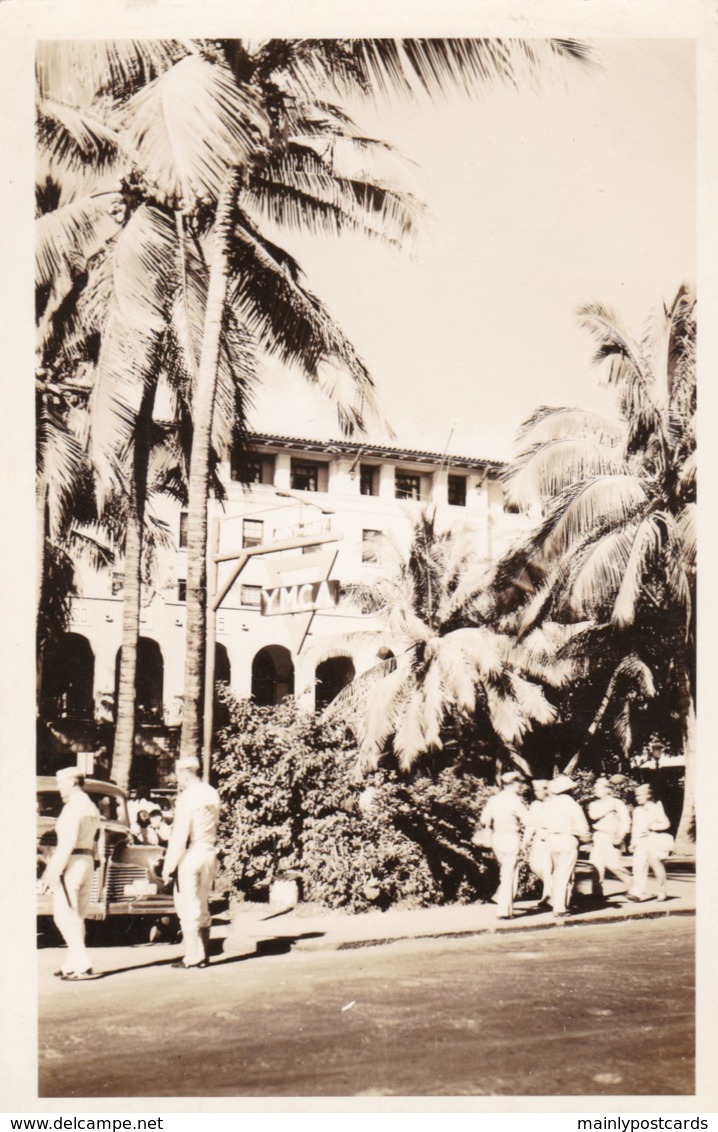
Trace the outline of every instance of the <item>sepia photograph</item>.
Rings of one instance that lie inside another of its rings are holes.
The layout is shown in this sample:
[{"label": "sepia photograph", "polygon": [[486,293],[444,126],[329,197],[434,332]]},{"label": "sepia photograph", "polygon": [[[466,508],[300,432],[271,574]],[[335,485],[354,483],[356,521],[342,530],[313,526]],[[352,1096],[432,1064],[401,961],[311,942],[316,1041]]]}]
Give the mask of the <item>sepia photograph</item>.
[{"label": "sepia photograph", "polygon": [[697,39],[674,35],[503,35],[302,38],[294,34],[242,38],[240,18],[211,38],[146,34],[36,34],[33,39],[35,354],[35,562],[23,565],[34,603],[36,820],[22,810],[35,839],[37,1100],[47,1103],[181,1099],[464,1098],[608,1104],[620,1097],[685,1104],[696,1096],[696,693]]}]

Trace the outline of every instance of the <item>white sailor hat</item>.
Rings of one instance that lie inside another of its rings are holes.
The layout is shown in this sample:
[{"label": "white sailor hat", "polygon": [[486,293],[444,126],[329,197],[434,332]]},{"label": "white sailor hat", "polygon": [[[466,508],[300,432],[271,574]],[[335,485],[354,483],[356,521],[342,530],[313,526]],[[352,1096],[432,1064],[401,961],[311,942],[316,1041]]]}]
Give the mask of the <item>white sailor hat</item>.
[{"label": "white sailor hat", "polygon": [[175,770],[179,771],[182,770],[200,770],[200,760],[195,756],[185,756],[177,760],[175,764]]},{"label": "white sailor hat", "polygon": [[549,789],[552,794],[559,794],[571,791],[575,789],[576,783],[566,775],[560,774],[552,779],[549,785]]},{"label": "white sailor hat", "polygon": [[55,776],[58,782],[81,778],[84,777],[84,772],[76,766],[63,768],[57,771]]}]

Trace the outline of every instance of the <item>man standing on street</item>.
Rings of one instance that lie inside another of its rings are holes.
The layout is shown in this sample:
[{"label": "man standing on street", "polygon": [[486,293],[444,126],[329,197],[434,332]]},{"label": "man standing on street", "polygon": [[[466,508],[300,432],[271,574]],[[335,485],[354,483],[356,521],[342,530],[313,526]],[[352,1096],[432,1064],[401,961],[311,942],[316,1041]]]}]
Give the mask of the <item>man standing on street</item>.
[{"label": "man standing on street", "polygon": [[180,922],[185,950],[184,958],[171,966],[185,969],[208,967],[211,918],[209,911],[209,897],[216,866],[216,845],[220,806],[220,798],[216,790],[199,779],[200,762],[196,757],[186,757],[178,760],[175,766],[179,793],[168,847],[163,868],[163,877],[166,881],[175,876],[174,903]]},{"label": "man standing on street", "polygon": [[499,885],[495,897],[498,919],[508,919],[513,917],[513,903],[518,884],[519,857],[521,845],[521,829],[526,826],[528,814],[527,808],[519,796],[522,776],[515,772],[509,772],[502,775],[500,780],[502,788],[500,792],[490,797],[483,810],[480,819],[480,826],[493,829],[492,847],[500,869]]},{"label": "man standing on street", "polygon": [[579,842],[590,842],[590,831],[586,817],[578,803],[569,795],[576,785],[567,775],[559,774],[549,784],[549,797],[544,804],[545,809],[543,817],[548,836],[548,846],[552,861],[552,881],[551,904],[554,917],[563,919],[569,915],[568,907],[573,887],[574,872],[578,856]]},{"label": "man standing on street", "polygon": [[531,870],[542,882],[542,891],[538,906],[549,905],[551,896],[552,865],[551,854],[548,847],[548,836],[545,824],[545,803],[549,796],[549,780],[534,779],[532,783],[534,798],[528,808],[527,823],[524,838],[524,845],[529,847],[528,865]]},{"label": "man standing on street", "polygon": [[588,804],[588,814],[592,827],[593,842],[589,858],[590,863],[596,868],[602,892],[606,871],[613,873],[628,889],[631,884],[631,875],[623,866],[621,848],[631,829],[631,817],[627,806],[621,799],[613,795],[609,781],[605,778],[599,777],[594,784],[594,799]]},{"label": "man standing on street", "polygon": [[56,776],[58,787],[64,805],[56,824],[57,846],[41,879],[42,891],[52,890],[54,921],[67,946],[67,956],[61,968],[56,974],[69,982],[93,977],[90,958],[85,945],[85,919],[90,903],[94,866],[96,836],[100,826],[100,812],[82,788],[85,779],[76,766],[59,770]]}]

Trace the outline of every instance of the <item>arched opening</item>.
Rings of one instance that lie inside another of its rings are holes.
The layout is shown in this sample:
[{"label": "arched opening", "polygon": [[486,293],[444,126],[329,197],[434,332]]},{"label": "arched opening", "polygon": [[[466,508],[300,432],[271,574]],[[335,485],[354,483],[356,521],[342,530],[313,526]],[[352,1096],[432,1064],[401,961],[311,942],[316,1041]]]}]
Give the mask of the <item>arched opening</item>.
[{"label": "arched opening", "polygon": [[[160,645],[152,639],[140,637],[138,641],[136,688],[137,722],[147,724],[161,724],[163,720],[163,700],[164,666]],[[118,696],[120,659],[122,649],[117,652],[115,675],[115,712]]]},{"label": "arched opening", "polygon": [[294,693],[294,668],[290,652],[284,646],[273,645],[262,648],[255,656],[252,665],[252,696],[258,706],[273,706]]},{"label": "arched opening", "polygon": [[355,677],[355,668],[352,658],[348,656],[337,656],[325,660],[317,666],[315,676],[315,709],[320,711],[327,707],[336,697]]},{"label": "arched opening", "polygon": [[47,647],[43,659],[42,688],[42,711],[46,719],[92,720],[94,716],[93,687],[94,677],[94,654],[87,638],[76,633],[67,633],[53,646]]},{"label": "arched opening", "polygon": [[224,645],[217,643],[215,646],[215,682],[231,683],[231,666],[227,649]]},{"label": "arched opening", "polygon": [[215,647],[215,686],[214,709],[214,727],[215,731],[227,726],[230,721],[229,711],[226,705],[217,694],[217,684],[231,685],[231,666],[227,649],[224,645],[217,643]]}]

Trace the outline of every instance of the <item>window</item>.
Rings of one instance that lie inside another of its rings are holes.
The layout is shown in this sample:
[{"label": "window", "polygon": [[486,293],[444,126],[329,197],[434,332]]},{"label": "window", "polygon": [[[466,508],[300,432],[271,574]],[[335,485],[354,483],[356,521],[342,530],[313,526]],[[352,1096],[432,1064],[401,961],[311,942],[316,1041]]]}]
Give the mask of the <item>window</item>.
[{"label": "window", "polygon": [[291,471],[291,489],[318,492],[319,465],[292,460]]},{"label": "window", "polygon": [[113,571],[111,584],[113,596],[118,596],[124,589],[124,573],[115,571]]},{"label": "window", "polygon": [[399,499],[409,499],[420,500],[421,477],[418,475],[410,475],[402,473],[397,473],[395,477],[395,496]]},{"label": "window", "polygon": [[177,585],[177,600],[180,602],[186,602],[187,596],[187,583],[186,579],[179,579]]},{"label": "window", "polygon": [[272,484],[274,476],[274,457],[270,455],[256,455],[250,456],[240,451],[235,451],[232,456],[231,469],[231,476],[233,480],[247,485],[262,484]]},{"label": "window", "polygon": [[179,534],[179,539],[178,544],[180,549],[186,549],[187,545],[187,535],[188,513],[184,511],[180,513]]},{"label": "window", "polygon": [[466,477],[462,476],[448,475],[448,504],[456,506],[466,506]]},{"label": "window", "polygon": [[263,542],[264,532],[264,524],[262,520],[243,519],[242,530],[242,548],[253,547],[259,545]]},{"label": "window", "polygon": [[362,530],[362,562],[375,563],[377,558],[377,540],[382,537],[383,532],[379,530],[367,529]]},{"label": "window", "polygon": [[360,494],[364,496],[374,496],[378,494],[377,488],[378,472],[378,468],[366,465],[360,465]]},{"label": "window", "polygon": [[259,608],[261,603],[261,587],[253,585],[240,585],[240,605]]}]

